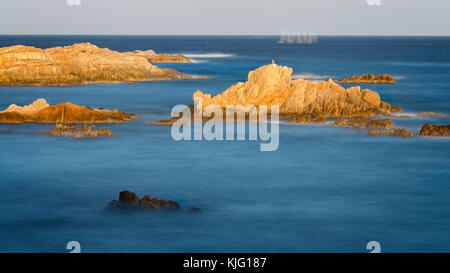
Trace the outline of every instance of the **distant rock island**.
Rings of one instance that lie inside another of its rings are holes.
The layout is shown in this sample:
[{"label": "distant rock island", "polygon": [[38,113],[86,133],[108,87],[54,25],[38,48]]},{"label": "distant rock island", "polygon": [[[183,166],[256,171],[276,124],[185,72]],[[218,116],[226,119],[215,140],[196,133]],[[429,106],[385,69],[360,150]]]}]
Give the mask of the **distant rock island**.
[{"label": "distant rock island", "polygon": [[375,75],[370,73],[368,74],[360,75],[356,75],[350,78],[345,78],[339,81],[340,83],[345,84],[395,84],[396,82],[394,78],[390,75],[386,74],[382,75]]},{"label": "distant rock island", "polygon": [[161,69],[150,63],[159,62],[191,62],[188,58],[180,55],[158,54],[151,50],[147,51],[121,52],[113,51],[107,48],[101,48],[89,43],[81,43],[70,46],[43,49],[20,45],[0,48],[0,85],[46,85],[50,86],[69,85],[78,85],[91,83],[106,82],[147,81],[183,79],[193,79],[193,76],[186,75],[175,70],[166,68]]},{"label": "distant rock island", "polygon": [[115,110],[95,109],[84,106],[75,105],[69,102],[56,105],[50,106],[45,99],[38,99],[31,104],[23,107],[12,104],[5,110],[0,112],[0,123],[25,123],[29,122],[42,123],[69,123],[73,124],[78,123],[118,123],[137,119],[139,116],[132,114],[128,114],[122,111]]}]

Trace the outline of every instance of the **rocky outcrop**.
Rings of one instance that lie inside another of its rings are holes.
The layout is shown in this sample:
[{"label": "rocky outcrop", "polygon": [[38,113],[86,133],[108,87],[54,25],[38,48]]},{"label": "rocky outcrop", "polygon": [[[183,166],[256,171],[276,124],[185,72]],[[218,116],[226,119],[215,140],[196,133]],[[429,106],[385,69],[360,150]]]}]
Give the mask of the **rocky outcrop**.
[{"label": "rocky outcrop", "polygon": [[395,127],[390,119],[371,119],[367,117],[353,117],[351,118],[343,118],[337,119],[334,123],[335,126],[348,127],[358,128],[363,129],[363,128],[376,129],[391,129]]},{"label": "rocky outcrop", "polygon": [[166,201],[162,199],[152,198],[148,195],[144,196],[141,200],[135,193],[128,191],[122,191],[119,195],[119,200],[113,200],[108,204],[107,208],[113,210],[132,210],[155,211],[163,211],[161,210],[170,211],[176,211],[181,210],[181,206],[177,202],[171,201]]},{"label": "rocky outcrop", "polygon": [[56,124],[52,129],[44,132],[45,135],[58,136],[70,136],[74,138],[88,138],[109,137],[117,135],[108,128],[102,128],[96,129],[96,126],[94,125],[89,126],[85,124],[78,128],[74,125]]},{"label": "rocky outcrop", "polygon": [[132,114],[128,114],[122,111],[115,110],[95,109],[84,106],[75,105],[69,102],[51,106],[43,99],[39,99],[31,104],[23,107],[18,106],[14,104],[9,106],[6,110],[0,112],[0,123],[24,123],[28,122],[43,123],[67,123],[71,124],[80,123],[115,123],[124,122],[137,119],[139,116]]},{"label": "rocky outcrop", "polygon": [[234,85],[222,93],[213,97],[209,94],[205,94],[200,91],[195,92],[192,97],[197,108],[199,107],[199,102],[202,101],[202,109],[212,104],[217,105],[224,108],[228,105],[236,106],[239,105],[245,106],[254,105],[266,105],[270,108],[271,104],[280,106],[280,116],[285,117],[289,117],[295,115],[308,115],[314,117],[333,118],[359,116],[368,116],[389,114],[391,107],[388,103],[381,101],[379,94],[371,90],[358,87],[344,88],[330,79],[322,82],[314,82],[301,79],[296,80],[292,80],[292,69],[284,66],[279,66],[275,64],[270,64],[259,68],[249,73],[248,77],[248,81],[244,83],[240,82]]},{"label": "rocky outcrop", "polygon": [[22,45],[0,48],[0,85],[76,85],[94,82],[111,82],[144,81],[183,79],[191,79],[192,77],[170,69],[161,69],[150,63],[148,59],[162,60],[166,58],[178,59],[181,57],[171,57],[149,52],[126,52],[122,53],[105,48],[100,48],[89,43],[81,43],[70,46],[42,49]]},{"label": "rocky outcrop", "polygon": [[447,116],[441,113],[427,112],[422,112],[417,115],[420,117],[424,117],[441,118]]},{"label": "rocky outcrop", "polygon": [[412,137],[415,135],[403,128],[402,129],[398,128],[397,129],[391,130],[385,130],[371,129],[368,131],[368,135],[375,136],[386,136],[405,137]]},{"label": "rocky outcrop", "polygon": [[376,75],[369,73],[371,74],[357,75],[356,75],[350,78],[345,78],[339,81],[340,83],[345,84],[395,84],[396,82],[394,78],[390,75],[387,74],[374,76]]},{"label": "rocky outcrop", "polygon": [[399,106],[391,106],[391,112],[402,112],[402,108]]},{"label": "rocky outcrop", "polygon": [[289,122],[296,123],[303,123],[322,124],[326,124],[327,122],[328,121],[324,118],[320,116],[319,117],[315,117],[308,115],[293,115],[289,120]]},{"label": "rocky outcrop", "polygon": [[377,120],[371,120],[367,123],[367,127],[373,129],[391,129],[395,127],[390,119],[379,119]]},{"label": "rocky outcrop", "polygon": [[424,124],[422,128],[419,134],[419,135],[424,136],[446,136],[446,137],[450,136],[450,125],[438,125]]}]

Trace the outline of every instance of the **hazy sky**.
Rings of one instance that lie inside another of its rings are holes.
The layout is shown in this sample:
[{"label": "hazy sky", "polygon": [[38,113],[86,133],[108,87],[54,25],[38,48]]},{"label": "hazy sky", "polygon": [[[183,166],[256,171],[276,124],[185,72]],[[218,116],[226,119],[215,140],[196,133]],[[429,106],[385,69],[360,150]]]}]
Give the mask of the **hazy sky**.
[{"label": "hazy sky", "polygon": [[[356,35],[450,35],[450,0],[177,0],[0,0],[0,34],[255,34],[280,34],[281,29],[309,30],[317,34]],[[81,1],[81,5],[70,5],[66,2]],[[380,1],[382,5],[375,5]],[[376,4],[371,6],[367,3]]]}]

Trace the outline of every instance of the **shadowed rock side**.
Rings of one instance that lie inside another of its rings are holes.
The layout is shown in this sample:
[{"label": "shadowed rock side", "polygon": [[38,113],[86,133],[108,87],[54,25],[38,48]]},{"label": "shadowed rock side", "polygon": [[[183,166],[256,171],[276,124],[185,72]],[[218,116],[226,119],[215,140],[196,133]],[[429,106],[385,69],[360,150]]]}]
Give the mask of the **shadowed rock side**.
[{"label": "shadowed rock side", "polygon": [[422,128],[419,134],[419,135],[424,136],[443,136],[447,137],[450,136],[450,125],[438,125],[424,124]]},{"label": "shadowed rock side", "polygon": [[374,74],[366,74],[362,75],[356,75],[350,78],[345,78],[339,81],[340,83],[345,84],[395,84],[396,82],[394,78],[388,74],[380,75],[375,76]]},{"label": "shadowed rock side", "polygon": [[88,138],[109,137],[117,135],[108,128],[102,128],[96,129],[96,126],[94,125],[89,126],[85,124],[78,128],[74,125],[55,124],[57,125],[51,129],[42,133],[46,135],[57,136],[70,136],[74,138]]},{"label": "shadowed rock side", "polygon": [[152,198],[148,195],[144,196],[141,200],[135,193],[128,191],[122,191],[119,195],[119,200],[113,200],[108,204],[107,208],[113,210],[141,210],[154,211],[167,210],[174,211],[181,210],[181,206],[177,202],[171,201],[166,201],[162,199]]},{"label": "shadowed rock side", "polygon": [[279,66],[275,64],[271,64],[259,68],[249,73],[248,77],[248,81],[244,83],[240,82],[234,85],[224,92],[213,97],[209,94],[205,94],[200,91],[194,92],[193,97],[196,106],[201,99],[203,109],[209,105],[213,104],[224,108],[228,105],[240,105],[244,106],[253,105],[276,105],[280,106],[280,116],[285,118],[297,115],[326,118],[384,115],[390,113],[391,107],[388,103],[381,101],[379,94],[371,90],[358,87],[344,88],[330,79],[322,82],[314,82],[301,79],[296,80],[292,80],[292,69],[284,66]]},{"label": "shadowed rock side", "polygon": [[5,111],[0,112],[0,123],[24,123],[28,122],[43,123],[119,123],[137,119],[139,116],[132,114],[128,114],[122,111],[115,110],[95,109],[83,106],[76,105],[69,102],[51,106],[43,99],[39,99],[31,104],[23,107],[18,106],[14,104],[9,106]]},{"label": "shadowed rock side", "polygon": [[128,52],[122,53],[105,48],[100,48],[89,43],[81,43],[70,46],[42,49],[22,45],[0,48],[0,85],[76,85],[94,82],[152,81],[157,80],[186,79],[192,79],[192,77],[170,69],[161,69],[151,64],[149,60],[181,59],[181,57],[171,57],[148,51]]}]

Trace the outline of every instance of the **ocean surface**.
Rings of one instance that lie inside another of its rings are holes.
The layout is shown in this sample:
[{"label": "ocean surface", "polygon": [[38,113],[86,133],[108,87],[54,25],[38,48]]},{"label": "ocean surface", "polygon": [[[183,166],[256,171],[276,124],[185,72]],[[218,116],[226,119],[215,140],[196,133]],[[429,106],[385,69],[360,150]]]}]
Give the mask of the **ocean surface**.
[{"label": "ocean surface", "polygon": [[[434,137],[397,138],[368,136],[366,131],[328,126],[280,124],[279,149],[273,152],[260,152],[260,141],[173,141],[170,127],[151,125],[154,120],[167,119],[173,106],[192,103],[192,94],[197,90],[217,94],[239,81],[246,81],[248,71],[272,62],[292,67],[296,75],[309,74],[315,80],[329,77],[337,79],[363,73],[392,74],[399,84],[362,86],[379,92],[383,100],[402,107],[410,119],[393,119],[394,125],[417,133],[424,123],[449,124],[449,118],[419,118],[416,113],[428,111],[450,114],[450,37],[319,37],[317,44],[278,44],[278,37],[254,36],[0,36],[0,47],[22,44],[44,48],[69,45],[78,42],[89,42],[118,51],[147,50],[186,54],[195,61],[191,64],[157,64],[161,67],[171,67],[188,74],[209,76],[207,80],[140,82],[135,85],[117,84],[97,84],[67,87],[0,87],[0,110],[11,104],[26,105],[38,98],[44,98],[51,104],[67,102],[94,107],[124,110],[142,116],[139,120],[123,124],[103,125],[118,133],[116,137],[91,140],[48,137],[38,134],[53,126],[42,124],[0,125],[0,129],[11,128],[12,134],[0,134],[0,252],[66,252],[67,241],[79,241],[83,252],[366,252],[367,243],[374,240],[380,243],[382,252],[450,252],[450,139]],[[178,201],[183,208],[198,207],[204,211],[200,214],[178,213],[111,213],[104,210],[109,201],[117,198],[121,190],[130,190],[138,194]]]}]

